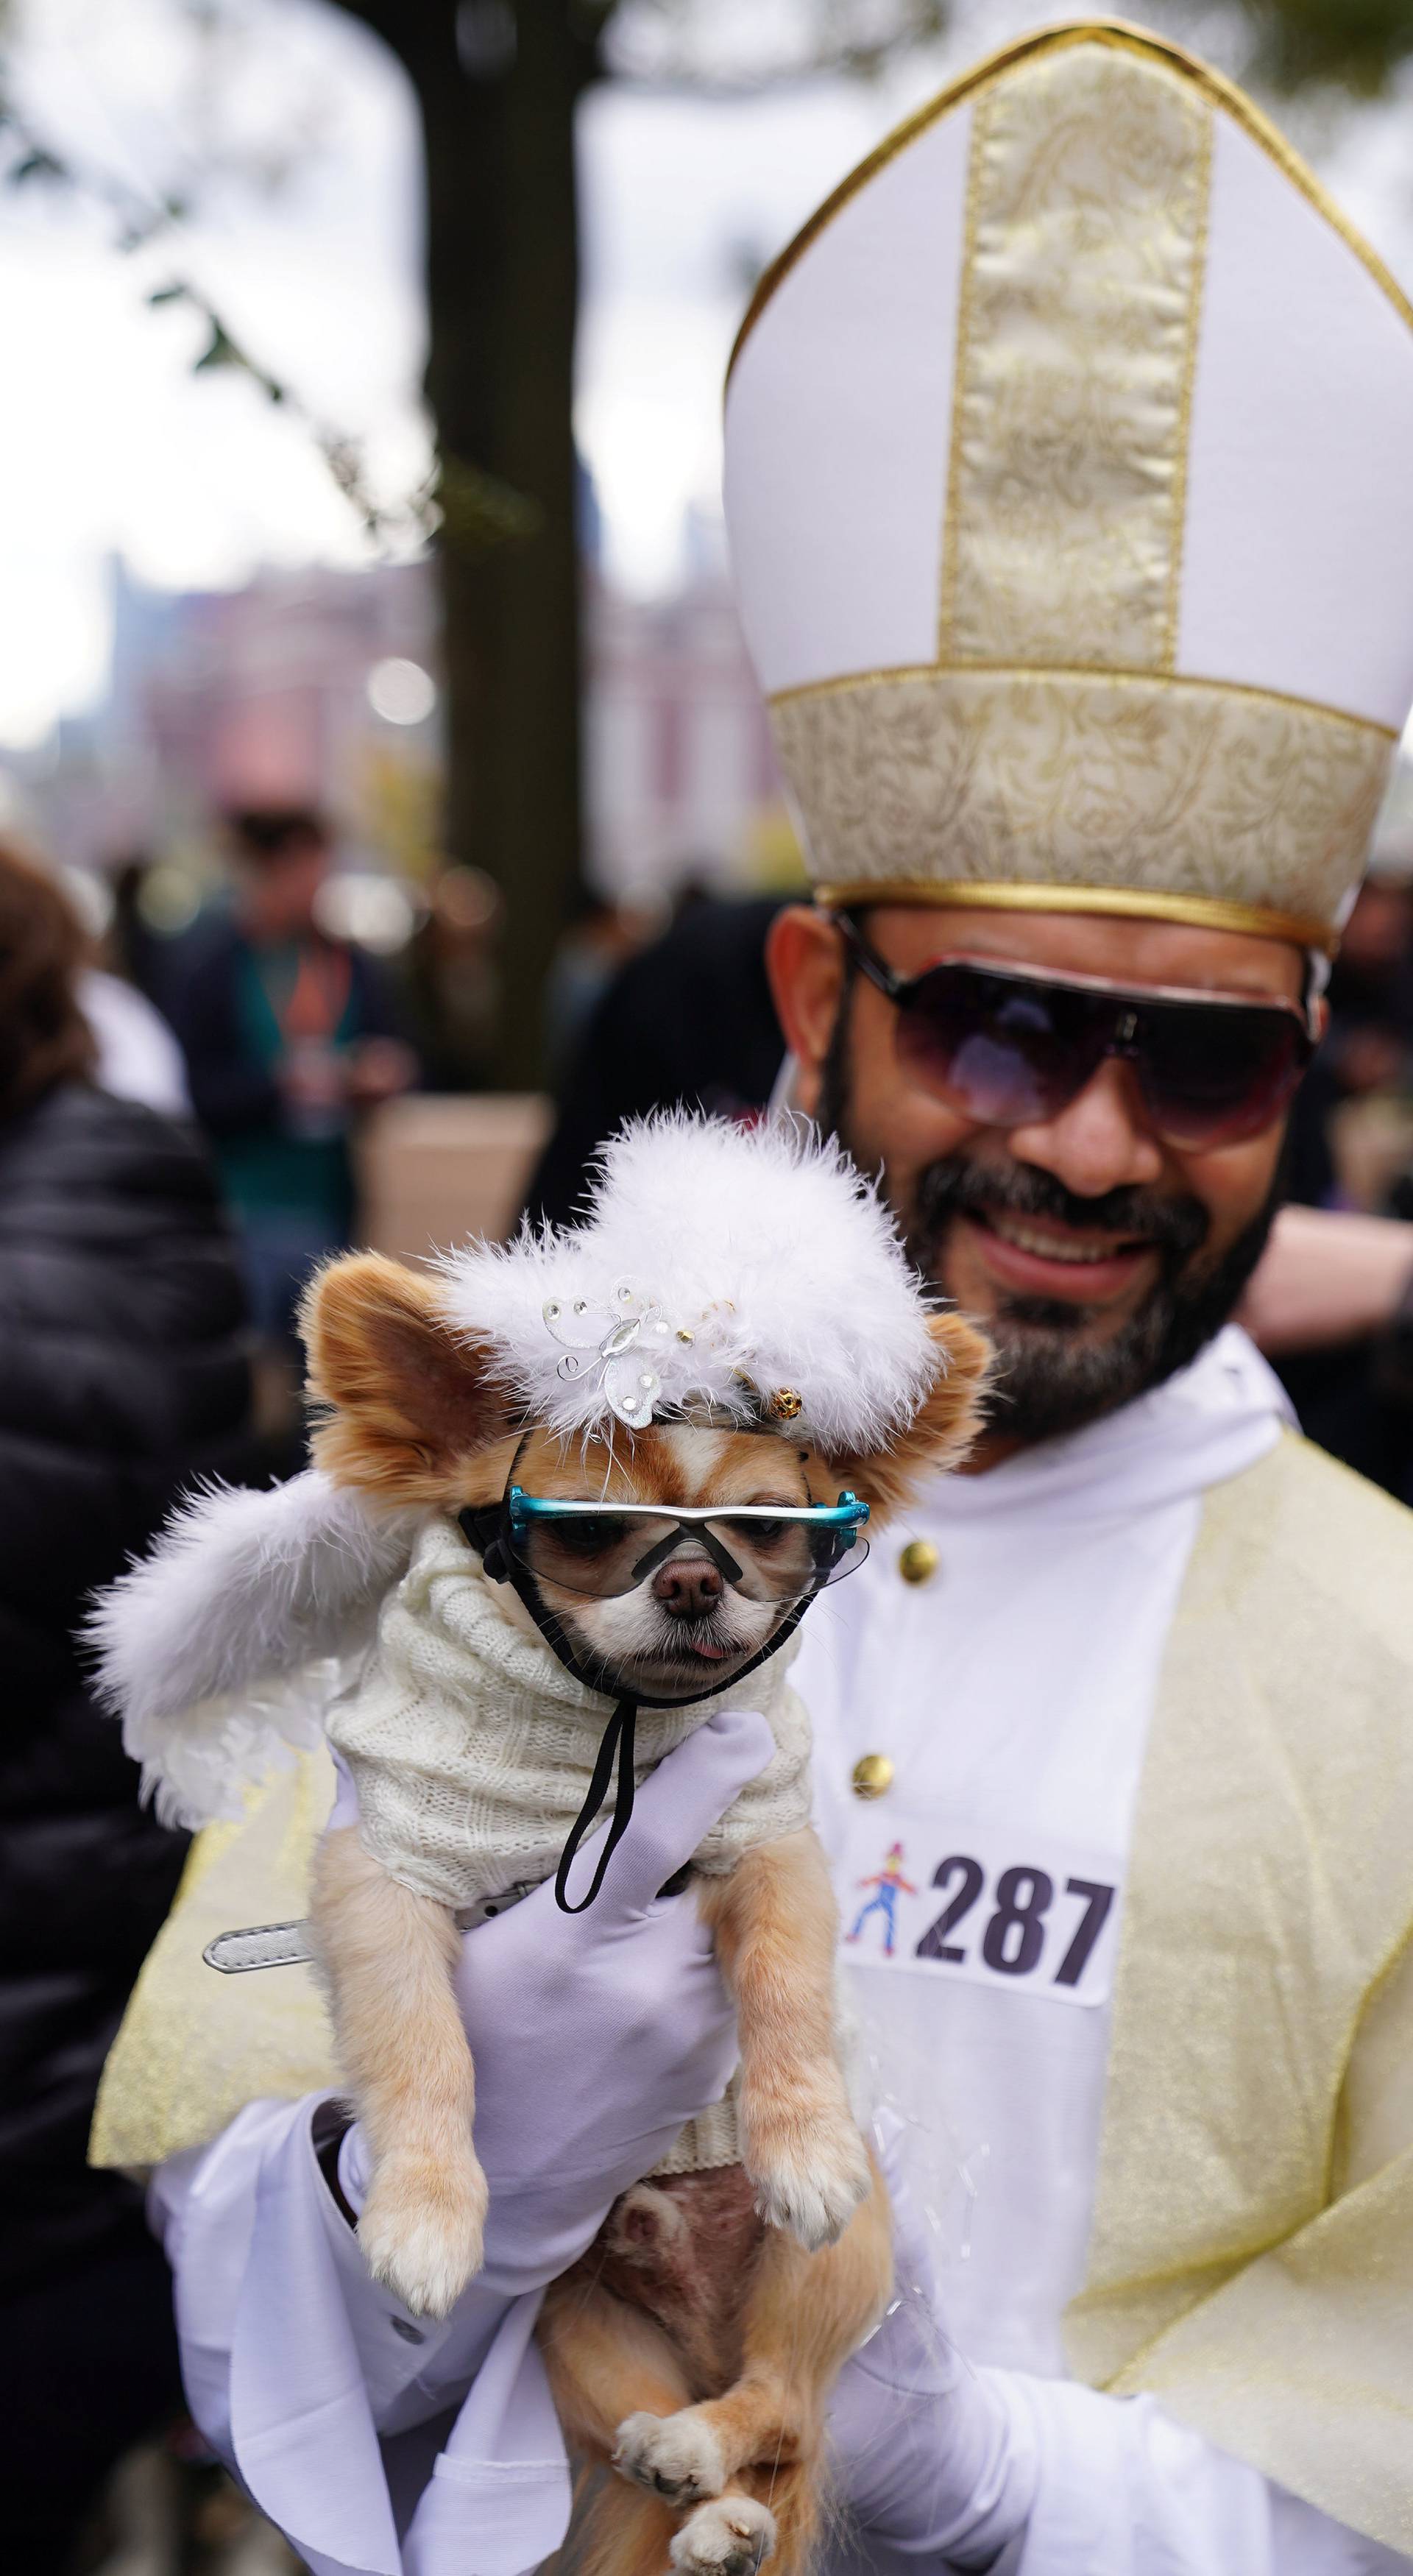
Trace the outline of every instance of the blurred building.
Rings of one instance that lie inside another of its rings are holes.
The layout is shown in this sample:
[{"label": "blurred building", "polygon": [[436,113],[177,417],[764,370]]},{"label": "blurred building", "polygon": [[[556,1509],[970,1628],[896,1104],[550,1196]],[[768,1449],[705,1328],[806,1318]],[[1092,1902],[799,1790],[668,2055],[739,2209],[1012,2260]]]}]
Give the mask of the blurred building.
[{"label": "blurred building", "polygon": [[[267,569],[231,592],[166,593],[140,584],[118,560],[112,568],[113,638],[108,688],[94,708],[64,721],[40,751],[6,755],[55,854],[83,867],[106,866],[135,849],[190,857],[208,835],[211,814],[231,804],[317,803],[339,817],[352,856],[421,873],[418,845],[433,830],[441,713],[435,568],[427,561],[359,569]],[[690,530],[683,580],[674,595],[645,603],[613,590],[590,553],[586,571],[586,813],[591,876],[609,898],[695,883],[758,883],[788,875],[792,851],[765,716],[738,631],[718,535],[708,523]]]},{"label": "blurred building", "polygon": [[772,871],[783,806],[766,713],[746,655],[726,572],[723,547],[711,523],[689,522],[685,577],[677,592],[659,601],[633,601],[593,574],[587,604],[586,804],[594,874],[603,891],[614,896],[645,886],[674,891],[683,881],[753,883]]},{"label": "blurred building", "polygon": [[164,850],[201,840],[213,812],[234,804],[318,804],[354,825],[376,814],[388,773],[435,772],[438,757],[435,580],[429,563],[386,564],[348,572],[319,567],[263,570],[239,590],[173,594],[145,587],[117,560],[112,573],[112,647],[108,690],[95,708],[61,723],[52,747],[16,760],[59,855],[79,864],[102,865],[137,845]]}]

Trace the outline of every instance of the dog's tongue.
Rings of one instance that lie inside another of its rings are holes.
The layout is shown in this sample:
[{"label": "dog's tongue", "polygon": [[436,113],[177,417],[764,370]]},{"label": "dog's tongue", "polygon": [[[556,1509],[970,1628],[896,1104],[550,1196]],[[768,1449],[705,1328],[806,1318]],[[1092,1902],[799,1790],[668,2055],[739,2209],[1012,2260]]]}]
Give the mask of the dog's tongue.
[{"label": "dog's tongue", "polygon": [[700,1658],[715,1661],[725,1659],[727,1652],[726,1647],[694,1641],[692,1649]]}]

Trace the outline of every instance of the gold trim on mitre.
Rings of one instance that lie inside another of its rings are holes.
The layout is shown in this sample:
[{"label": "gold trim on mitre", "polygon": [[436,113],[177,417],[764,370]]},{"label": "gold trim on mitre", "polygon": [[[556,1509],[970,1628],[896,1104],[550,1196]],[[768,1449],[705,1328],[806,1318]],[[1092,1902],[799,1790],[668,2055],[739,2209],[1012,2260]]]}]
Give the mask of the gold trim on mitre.
[{"label": "gold trim on mitre", "polygon": [[875,905],[1137,918],[1272,938],[1335,955],[1340,935],[1329,923],[1311,916],[1287,914],[1265,908],[1208,898],[1142,892],[1120,887],[1100,888],[1033,883],[982,884],[953,881],[911,882],[862,880],[849,884],[820,884],[813,889],[815,902],[831,912]]},{"label": "gold trim on mitre", "polygon": [[1331,950],[1366,853],[1397,739],[1388,728],[1300,698],[1165,673],[966,666],[910,666],[780,693],[769,708],[781,766],[790,781],[813,881],[853,901],[967,902],[1009,909],[1085,910],[1247,929]]},{"label": "gold trim on mitre", "polygon": [[1211,105],[1229,114],[1345,242],[1407,324],[1413,329],[1413,305],[1381,258],[1278,129],[1237,86],[1185,49],[1120,18],[1095,18],[1051,26],[1004,45],[974,65],[887,134],[821,204],[761,274],[739,327],[726,370],[726,388],[745,344],[773,296],[802,256],[838,215],[888,164],[946,114],[1029,58],[1087,42],[1114,47],[1161,62],[1187,79]]},{"label": "gold trim on mitre", "polygon": [[1154,672],[1105,662],[1033,663],[969,658],[954,665],[942,660],[884,666],[796,684],[773,692],[766,701],[769,710],[828,694],[963,672],[967,677],[1002,676],[1015,680],[1094,680],[1117,686],[1132,682],[1151,687],[1157,676],[1166,690],[1189,689],[1283,706],[1367,731],[1395,748],[1401,739],[1401,729],[1332,702],[1250,682],[1179,672]]}]

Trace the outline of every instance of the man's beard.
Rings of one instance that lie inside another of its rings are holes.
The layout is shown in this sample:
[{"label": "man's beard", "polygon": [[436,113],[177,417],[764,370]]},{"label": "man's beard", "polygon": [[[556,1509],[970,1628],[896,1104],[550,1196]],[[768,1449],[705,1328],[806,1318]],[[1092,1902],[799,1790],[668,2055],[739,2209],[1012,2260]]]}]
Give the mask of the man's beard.
[{"label": "man's beard", "polygon": [[1155,1387],[1188,1364],[1230,1318],[1265,1246],[1283,1192],[1279,1176],[1264,1204],[1215,1263],[1201,1258],[1211,1221],[1195,1197],[1170,1198],[1139,1188],[1120,1188],[1094,1199],[1075,1196],[1055,1176],[1035,1166],[1012,1161],[996,1167],[956,1154],[936,1161],[922,1175],[905,1246],[917,1268],[935,1285],[947,1231],[954,1217],[1002,1212],[1148,1242],[1159,1256],[1159,1277],[1137,1308],[1107,1338],[1085,1338],[1094,1311],[1078,1303],[1005,1291],[986,1327],[998,1354],[994,1428],[1028,1443],[1069,1431]]},{"label": "man's beard", "polygon": [[[1095,1198],[1078,1197],[1040,1167],[1011,1161],[996,1165],[951,1154],[924,1170],[904,1236],[907,1254],[923,1277],[945,1294],[938,1272],[950,1223],[959,1215],[1005,1212],[1151,1242],[1159,1255],[1159,1278],[1137,1309],[1107,1339],[1084,1339],[1093,1312],[1080,1303],[1000,1293],[994,1317],[982,1319],[999,1359],[991,1398],[996,1432],[1028,1444],[1075,1429],[1160,1384],[1195,1358],[1233,1313],[1265,1246],[1283,1194],[1283,1166],[1264,1204],[1215,1264],[1201,1259],[1211,1220],[1199,1200],[1124,1187]],[[864,1168],[848,1137],[847,1011],[842,1009],[826,1063],[819,1118]]]}]

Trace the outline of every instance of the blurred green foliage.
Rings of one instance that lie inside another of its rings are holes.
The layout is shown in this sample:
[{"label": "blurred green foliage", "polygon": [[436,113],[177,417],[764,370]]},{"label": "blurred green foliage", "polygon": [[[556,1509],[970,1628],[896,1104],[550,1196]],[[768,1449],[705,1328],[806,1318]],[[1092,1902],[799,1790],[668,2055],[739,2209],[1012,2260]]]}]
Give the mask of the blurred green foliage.
[{"label": "blurred green foliage", "polygon": [[1413,0],[1242,0],[1256,39],[1253,75],[1289,92],[1314,83],[1335,82],[1364,97],[1378,94],[1413,47]]}]

